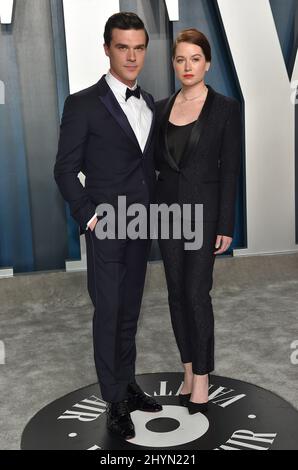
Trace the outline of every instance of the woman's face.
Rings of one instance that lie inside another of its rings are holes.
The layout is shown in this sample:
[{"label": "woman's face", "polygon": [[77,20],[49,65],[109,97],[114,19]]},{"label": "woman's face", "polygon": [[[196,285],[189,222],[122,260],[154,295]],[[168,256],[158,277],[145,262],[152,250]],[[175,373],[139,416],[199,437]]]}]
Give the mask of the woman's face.
[{"label": "woman's face", "polygon": [[174,69],[178,80],[185,86],[192,86],[197,84],[201,82],[204,78],[206,72],[210,66],[210,62],[206,61],[202,48],[198,45],[192,44],[186,42],[182,42],[177,45],[176,52],[173,62]]}]

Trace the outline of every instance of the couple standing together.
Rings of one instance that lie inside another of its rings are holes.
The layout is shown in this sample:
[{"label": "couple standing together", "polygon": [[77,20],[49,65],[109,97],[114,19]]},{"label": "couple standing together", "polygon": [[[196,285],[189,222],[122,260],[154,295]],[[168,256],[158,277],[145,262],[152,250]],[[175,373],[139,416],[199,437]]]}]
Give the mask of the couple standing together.
[{"label": "couple standing together", "polygon": [[[174,42],[172,64],[182,88],[171,97],[155,104],[152,96],[137,85],[137,78],[143,67],[149,38],[142,19],[132,13],[118,13],[109,18],[105,26],[104,49],[110,61],[110,70],[98,83],[66,98],[61,124],[59,144],[54,173],[59,189],[86,239],[88,291],[94,306],[93,331],[95,364],[103,400],[107,401],[107,428],[125,440],[136,436],[130,411],[159,412],[163,408],[156,400],[144,393],[137,383],[135,377],[136,345],[135,340],[150,247],[150,239],[97,239],[95,229],[98,219],[95,208],[101,203],[109,203],[117,210],[118,195],[126,195],[127,206],[135,203],[142,204],[148,209],[152,203],[203,205],[203,244],[199,250],[188,251],[184,249],[185,239],[158,239],[165,269],[172,326],[184,369],[184,380],[179,396],[180,404],[187,407],[190,414],[207,410],[209,374],[214,368],[214,319],[210,293],[215,256],[227,250],[232,241],[234,226],[236,189],[240,163],[241,131],[240,105],[237,101],[216,92],[204,79],[211,62],[211,49],[207,38],[195,29],[183,30]],[[77,176],[81,170],[86,176],[84,188]]]}]

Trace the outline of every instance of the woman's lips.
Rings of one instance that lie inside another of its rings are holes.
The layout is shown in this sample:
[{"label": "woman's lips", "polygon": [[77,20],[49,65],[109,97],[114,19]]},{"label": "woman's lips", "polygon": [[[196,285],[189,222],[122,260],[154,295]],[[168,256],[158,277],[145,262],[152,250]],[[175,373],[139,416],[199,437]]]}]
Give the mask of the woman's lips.
[{"label": "woman's lips", "polygon": [[186,74],[182,76],[185,78],[192,78],[195,76],[192,74]]}]

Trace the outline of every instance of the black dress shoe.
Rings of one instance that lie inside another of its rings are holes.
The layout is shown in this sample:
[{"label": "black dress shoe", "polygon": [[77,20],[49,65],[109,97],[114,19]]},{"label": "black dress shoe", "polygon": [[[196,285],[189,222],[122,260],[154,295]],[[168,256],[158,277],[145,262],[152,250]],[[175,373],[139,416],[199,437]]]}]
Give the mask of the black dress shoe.
[{"label": "black dress shoe", "polygon": [[196,403],[189,401],[187,405],[189,413],[190,414],[192,415],[196,413],[209,411],[208,410],[208,402],[200,403]]},{"label": "black dress shoe", "polygon": [[187,407],[191,396],[191,393],[187,394],[180,394],[178,395],[179,399],[179,403],[182,407],[183,406]]},{"label": "black dress shoe", "polygon": [[154,399],[151,397],[146,395],[138,385],[137,383],[130,383],[127,388],[128,394],[128,402],[129,410],[132,411],[138,410],[148,412],[158,412],[162,410],[162,406]]},{"label": "black dress shoe", "polygon": [[135,429],[129,413],[128,404],[127,399],[122,401],[118,402],[107,403],[107,409],[106,407],[107,417],[107,427],[109,431],[121,438],[126,439],[131,439],[135,437]]}]

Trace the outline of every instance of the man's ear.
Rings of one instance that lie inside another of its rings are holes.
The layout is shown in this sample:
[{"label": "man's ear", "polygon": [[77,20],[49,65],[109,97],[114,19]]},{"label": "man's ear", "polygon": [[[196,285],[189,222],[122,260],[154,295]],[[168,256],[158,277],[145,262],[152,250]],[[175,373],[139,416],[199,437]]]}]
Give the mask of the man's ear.
[{"label": "man's ear", "polygon": [[105,55],[108,57],[110,57],[109,51],[109,47],[105,44],[104,44],[103,48],[104,46]]}]

